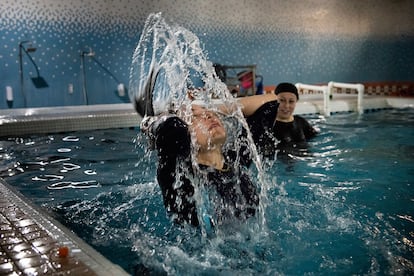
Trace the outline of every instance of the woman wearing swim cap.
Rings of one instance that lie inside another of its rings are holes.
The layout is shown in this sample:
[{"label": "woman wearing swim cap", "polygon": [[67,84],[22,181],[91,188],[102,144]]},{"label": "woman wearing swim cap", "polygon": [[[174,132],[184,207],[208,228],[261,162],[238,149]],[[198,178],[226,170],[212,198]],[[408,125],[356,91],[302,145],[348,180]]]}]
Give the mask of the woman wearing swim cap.
[{"label": "woman wearing swim cap", "polygon": [[239,100],[242,106],[242,110],[249,126],[256,145],[259,151],[263,156],[270,157],[274,157],[277,149],[281,153],[298,153],[307,147],[307,141],[316,135],[317,131],[310,125],[306,119],[298,115],[294,115],[296,104],[299,99],[298,91],[295,85],[285,82],[277,85],[274,93],[241,98]]}]

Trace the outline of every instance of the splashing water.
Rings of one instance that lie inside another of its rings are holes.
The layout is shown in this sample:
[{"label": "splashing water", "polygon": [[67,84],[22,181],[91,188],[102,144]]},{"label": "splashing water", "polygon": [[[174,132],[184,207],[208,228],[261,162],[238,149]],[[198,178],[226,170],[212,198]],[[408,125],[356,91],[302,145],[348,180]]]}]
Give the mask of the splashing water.
[{"label": "splashing water", "polygon": [[[213,68],[212,63],[208,61],[200,45],[200,42],[197,36],[183,27],[173,25],[169,26],[161,16],[161,13],[149,15],[147,19],[138,45],[134,53],[130,73],[130,86],[129,95],[133,102],[150,100],[145,93],[148,82],[153,84],[153,93],[152,97],[154,113],[158,114],[170,109],[175,109],[190,103],[190,100],[187,93],[189,89],[203,88],[202,93],[194,93],[193,97],[209,103],[212,98],[219,98],[224,104],[232,106],[236,103],[224,83],[219,80]],[[156,78],[156,81],[150,81]]]},{"label": "splashing water", "polygon": [[[150,15],[147,19],[138,45],[134,53],[130,73],[130,97],[138,112],[143,116],[160,114],[168,111],[172,113],[185,110],[184,117],[192,116],[191,104],[194,100],[206,106],[211,110],[219,111],[216,104],[219,99],[220,106],[225,108],[231,117],[238,119],[232,121],[223,116],[222,119],[225,125],[230,142],[224,147],[235,147],[239,149],[244,145],[248,147],[253,154],[256,169],[257,183],[262,183],[264,179],[260,161],[254,144],[250,136],[248,140],[243,142],[237,141],[235,137],[240,137],[243,130],[248,128],[238,104],[225,85],[217,76],[211,62],[207,58],[202,49],[198,37],[193,33],[182,27],[174,25],[168,25],[159,13]],[[196,191],[196,196],[201,204],[207,201],[203,195],[204,191]],[[259,188],[263,199],[265,190]],[[262,210],[261,219],[263,225],[264,219]],[[195,158],[196,148],[192,153]],[[238,168],[238,162],[233,166]],[[201,190],[203,185],[197,185]],[[193,164],[196,168],[199,164]],[[189,98],[189,91],[192,92]],[[263,202],[261,207],[263,211]]]},{"label": "splashing water", "polygon": [[[255,249],[262,235],[267,235],[265,228],[266,183],[260,159],[250,134],[243,142],[237,140],[243,130],[248,128],[238,104],[225,85],[217,76],[212,64],[203,51],[197,36],[183,27],[167,24],[160,13],[150,15],[147,19],[137,47],[134,53],[130,73],[129,95],[137,111],[144,117],[156,115],[167,112],[174,113],[184,111],[184,116],[192,116],[191,104],[194,100],[211,110],[219,112],[227,131],[227,141],[225,147],[237,150],[246,145],[252,153],[254,166],[250,170],[249,174],[260,192],[260,202],[259,211],[255,218],[243,223],[239,222],[216,229],[215,237],[203,242],[202,240],[192,241],[182,238],[186,236],[194,237],[193,229],[187,229],[174,239],[179,240],[178,244],[161,240],[157,237],[151,237],[137,225],[133,230],[132,236],[139,241],[135,245],[136,252],[147,252],[144,262],[156,267],[162,265],[154,260],[161,259],[164,268],[171,269],[170,273],[174,273],[174,269],[180,272],[180,268],[173,268],[178,264],[173,259],[178,258],[183,266],[186,261],[196,265],[192,265],[196,272],[201,268],[214,271],[219,264],[223,271],[244,265],[247,260],[257,260]],[[214,196],[205,196],[212,193],[203,185],[195,179],[192,182],[195,187],[194,198],[197,203],[197,213],[207,212],[212,214],[209,205],[220,204],[220,202],[214,202]],[[200,218],[202,237],[206,236],[206,224]],[[221,114],[217,102],[226,108],[227,115]],[[183,243],[185,248],[190,247],[192,252],[182,251]],[[243,259],[238,255],[241,251],[247,255]],[[234,167],[238,168],[239,160],[236,159]],[[196,149],[193,149],[192,156],[195,156]],[[200,242],[206,245],[200,247]],[[198,168],[198,163],[193,165]]]},{"label": "splashing water", "polygon": [[[146,151],[146,140],[133,129],[120,129],[78,132],[69,140],[66,133],[1,140],[3,147],[0,151],[2,168],[0,175],[35,203],[50,210],[54,217],[112,261],[134,275],[249,275],[414,275],[414,234],[412,174],[413,168],[413,135],[414,109],[399,110],[367,113],[360,117],[356,114],[337,114],[329,118],[315,117],[309,119],[323,131],[311,143],[311,155],[290,160],[278,160],[265,172],[274,176],[273,187],[269,187],[265,231],[256,231],[256,221],[248,221],[247,225],[234,225],[232,231],[206,239],[193,227],[179,227],[170,221],[166,215],[159,186],[155,181],[156,155],[154,151]],[[95,180],[101,187],[73,187],[61,189],[49,189],[51,184],[66,181],[77,182]],[[79,165],[79,169],[62,171],[67,163]],[[60,148],[70,148],[72,152],[60,152]],[[89,174],[91,169],[97,174]]]}]

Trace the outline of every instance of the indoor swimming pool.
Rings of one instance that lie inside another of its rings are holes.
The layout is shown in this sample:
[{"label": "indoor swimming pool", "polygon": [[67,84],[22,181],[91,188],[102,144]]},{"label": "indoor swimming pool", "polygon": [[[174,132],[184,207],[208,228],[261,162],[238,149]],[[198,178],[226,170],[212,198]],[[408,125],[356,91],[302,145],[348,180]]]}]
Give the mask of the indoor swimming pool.
[{"label": "indoor swimming pool", "polygon": [[262,185],[263,192],[264,220],[253,219],[243,224],[228,225],[213,235],[206,237],[193,227],[180,227],[171,222],[165,213],[160,190],[156,182],[156,154],[146,150],[147,142],[138,128],[121,128],[0,137],[0,176],[51,216],[66,226],[108,259],[131,274],[172,275],[354,275],[406,275],[414,273],[414,191],[412,187],[414,176],[414,108],[380,110],[359,115],[355,113],[338,113],[328,117],[307,114],[309,121],[321,130],[320,135],[311,141],[308,151],[298,156],[286,156],[275,161],[264,163],[265,175]]}]

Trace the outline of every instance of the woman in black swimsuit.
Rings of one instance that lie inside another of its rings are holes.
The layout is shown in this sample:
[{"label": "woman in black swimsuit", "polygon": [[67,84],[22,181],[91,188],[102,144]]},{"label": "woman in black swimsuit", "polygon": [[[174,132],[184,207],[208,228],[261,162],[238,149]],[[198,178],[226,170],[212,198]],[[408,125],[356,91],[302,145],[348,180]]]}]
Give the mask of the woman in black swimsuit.
[{"label": "woman in black swimsuit", "polygon": [[264,156],[269,157],[274,157],[277,149],[281,153],[298,152],[302,149],[306,149],[307,141],[313,137],[318,133],[303,117],[293,114],[299,97],[296,86],[290,83],[280,83],[277,86],[274,94],[269,94],[240,98],[239,102],[241,103],[243,112],[246,117],[251,133],[260,153]]},{"label": "woman in black swimsuit", "polygon": [[[228,219],[235,218],[243,220],[255,215],[259,201],[258,192],[251,180],[247,171],[251,161],[246,139],[246,132],[242,127],[231,130],[235,134],[239,132],[234,143],[229,142],[223,121],[216,112],[212,112],[201,106],[193,104],[189,116],[182,116],[170,115],[159,116],[149,124],[144,120],[141,128],[153,141],[158,153],[159,162],[157,173],[157,179],[161,189],[165,207],[177,223],[185,222],[195,226],[199,225],[201,219],[207,227],[222,223]],[[227,120],[233,120],[228,115]]]}]

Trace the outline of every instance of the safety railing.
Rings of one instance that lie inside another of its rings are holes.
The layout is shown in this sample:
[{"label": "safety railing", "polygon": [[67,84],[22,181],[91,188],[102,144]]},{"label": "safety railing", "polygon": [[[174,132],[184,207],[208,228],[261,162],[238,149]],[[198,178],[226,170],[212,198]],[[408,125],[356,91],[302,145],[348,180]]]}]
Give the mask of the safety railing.
[{"label": "safety railing", "polygon": [[325,116],[330,116],[329,99],[328,86],[324,85],[323,86],[317,85],[311,85],[299,83],[297,83],[296,86],[298,90],[304,89],[305,90],[311,90],[315,92],[321,92],[323,93],[324,101],[323,111]]},{"label": "safety railing", "polygon": [[357,90],[357,112],[360,114],[364,113],[363,104],[364,89],[364,85],[362,84],[354,84],[348,83],[334,82],[332,81],[328,83],[329,97],[333,94],[334,87],[339,88],[344,88],[353,89]]},{"label": "safety railing", "polygon": [[363,84],[358,84],[346,83],[336,82],[330,81],[327,86],[325,85],[312,85],[297,83],[296,86],[298,90],[302,89],[316,91],[314,92],[322,91],[323,95],[323,112],[325,116],[330,116],[331,112],[331,101],[335,88],[348,89],[353,89],[357,90],[357,111],[360,115],[364,112],[363,105],[363,98],[365,89]]}]

